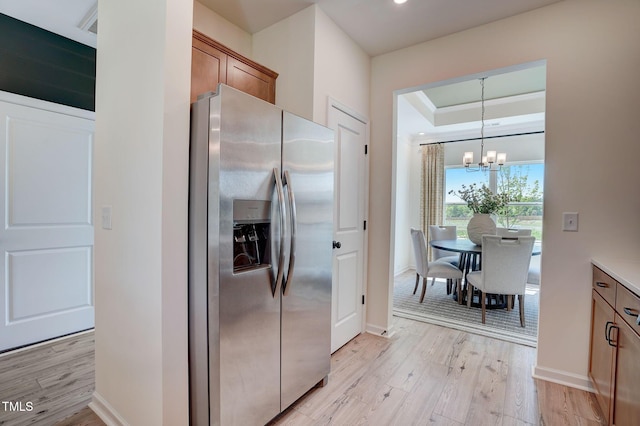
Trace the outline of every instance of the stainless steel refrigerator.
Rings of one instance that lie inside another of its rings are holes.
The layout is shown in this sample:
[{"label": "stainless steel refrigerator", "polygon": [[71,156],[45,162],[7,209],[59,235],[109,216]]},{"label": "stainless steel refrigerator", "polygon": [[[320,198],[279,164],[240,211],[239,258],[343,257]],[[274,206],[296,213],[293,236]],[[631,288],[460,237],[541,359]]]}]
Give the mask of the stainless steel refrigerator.
[{"label": "stainless steel refrigerator", "polygon": [[203,97],[192,105],[190,160],[189,223],[189,349],[191,425],[259,425],[267,423],[314,386],[325,381],[330,370],[330,330],[332,267],[334,134],[332,130],[287,112],[273,105],[221,84],[216,94]]}]

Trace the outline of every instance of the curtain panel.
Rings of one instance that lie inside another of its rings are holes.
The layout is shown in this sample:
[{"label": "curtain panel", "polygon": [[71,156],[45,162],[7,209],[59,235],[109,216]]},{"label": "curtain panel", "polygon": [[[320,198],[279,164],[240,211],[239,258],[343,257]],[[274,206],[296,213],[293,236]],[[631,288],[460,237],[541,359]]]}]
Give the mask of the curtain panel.
[{"label": "curtain panel", "polygon": [[[429,234],[429,225],[443,225],[444,197],[444,148],[442,144],[429,144],[421,147],[422,155],[420,203],[420,213],[421,227],[428,242],[431,237]],[[429,254],[429,259],[432,259],[431,247],[428,246]]]}]

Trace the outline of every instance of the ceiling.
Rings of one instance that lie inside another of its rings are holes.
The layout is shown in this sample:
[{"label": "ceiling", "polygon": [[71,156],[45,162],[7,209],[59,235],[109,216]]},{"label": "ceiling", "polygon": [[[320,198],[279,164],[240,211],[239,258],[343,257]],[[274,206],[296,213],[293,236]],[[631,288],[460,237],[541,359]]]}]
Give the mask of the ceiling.
[{"label": "ceiling", "polygon": [[13,17],[20,20],[95,48],[97,43],[96,34],[89,29],[97,21],[97,0],[0,0],[0,13]]},{"label": "ceiling", "polygon": [[398,96],[398,134],[422,142],[469,138],[478,136],[482,117],[485,121],[485,134],[490,135],[517,133],[544,130],[546,80],[546,66],[543,62],[523,65],[500,73],[488,73],[484,79],[484,117],[483,115],[482,88],[481,80],[476,75],[472,78],[432,84]]},{"label": "ceiling", "polygon": [[[397,5],[391,0],[199,0],[203,4],[239,27],[252,34],[265,28],[315,3],[347,34],[370,55],[374,56],[440,37],[555,3],[562,0],[484,0],[480,1],[460,0],[408,0],[405,4]],[[78,28],[97,5],[97,0],[0,0],[0,12],[91,46],[96,47],[96,38],[94,33]]]},{"label": "ceiling", "polygon": [[[546,87],[546,66],[537,66],[486,77],[484,83],[484,100],[491,100],[520,95],[544,92]],[[480,79],[471,79],[464,81],[431,87],[423,90],[423,92],[435,108],[444,108],[481,101],[482,87]]]},{"label": "ceiling", "polygon": [[408,0],[405,4],[397,5],[391,0],[200,0],[201,3],[246,31],[253,34],[315,3],[346,33],[371,56],[378,55],[457,32],[525,12],[554,3],[561,0],[474,0]]},{"label": "ceiling", "polygon": [[[246,31],[253,34],[315,3],[347,34],[371,56],[379,55],[555,3],[562,0],[475,0],[408,0],[405,4],[397,5],[391,0],[198,0],[207,7]],[[92,47],[96,47],[97,0],[0,0],[0,12]],[[436,111],[462,105],[469,105],[480,101],[480,88],[477,78],[471,80],[439,85],[423,89],[422,94],[423,105],[419,105],[421,119],[412,126],[417,131],[424,128],[424,120]],[[538,67],[491,76],[485,83],[485,100],[494,99],[529,93],[544,92],[546,67]],[[431,119],[431,131],[437,125]]]}]

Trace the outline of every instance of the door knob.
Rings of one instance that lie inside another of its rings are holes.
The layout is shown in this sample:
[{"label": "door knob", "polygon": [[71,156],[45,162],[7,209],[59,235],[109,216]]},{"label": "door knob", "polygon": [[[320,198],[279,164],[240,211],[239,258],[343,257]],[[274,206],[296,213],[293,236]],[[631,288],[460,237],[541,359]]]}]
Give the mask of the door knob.
[{"label": "door knob", "polygon": [[333,241],[333,249],[340,249],[341,247],[341,242],[337,241]]}]

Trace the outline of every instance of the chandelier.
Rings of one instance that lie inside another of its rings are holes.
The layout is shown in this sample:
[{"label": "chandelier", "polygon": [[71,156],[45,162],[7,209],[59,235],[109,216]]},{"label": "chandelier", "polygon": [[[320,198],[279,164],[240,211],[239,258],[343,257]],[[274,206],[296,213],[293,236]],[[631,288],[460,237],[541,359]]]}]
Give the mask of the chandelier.
[{"label": "chandelier", "polygon": [[506,153],[496,153],[496,151],[488,151],[484,155],[484,125],[485,127],[484,118],[485,111],[484,98],[484,85],[486,77],[480,78],[481,86],[481,141],[480,160],[475,166],[471,166],[473,163],[473,152],[464,152],[463,163],[467,171],[497,171],[506,163]]}]

